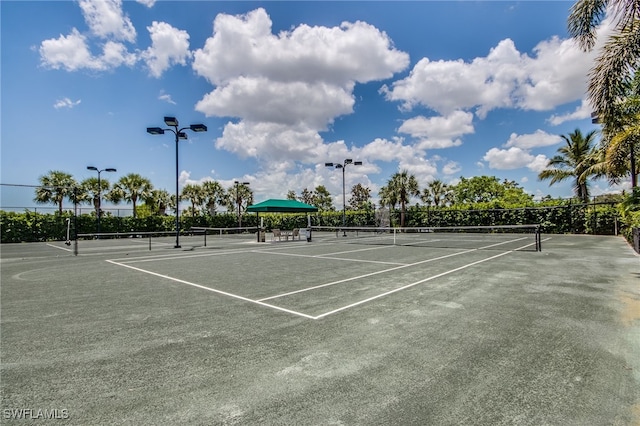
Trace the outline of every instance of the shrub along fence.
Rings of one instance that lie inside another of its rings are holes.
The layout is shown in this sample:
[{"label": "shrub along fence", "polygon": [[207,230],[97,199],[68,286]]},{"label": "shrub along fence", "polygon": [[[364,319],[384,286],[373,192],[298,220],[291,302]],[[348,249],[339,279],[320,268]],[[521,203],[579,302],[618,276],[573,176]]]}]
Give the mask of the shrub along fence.
[{"label": "shrub along fence", "polygon": [[[631,232],[621,220],[619,210],[614,204],[601,204],[569,204],[545,207],[532,207],[505,209],[440,208],[411,206],[405,214],[405,226],[469,226],[541,224],[543,233],[580,233],[614,235],[623,231],[631,241]],[[71,236],[76,231],[80,234],[97,232],[96,213],[74,215],[72,211],[66,211],[61,215],[57,213],[38,213],[27,210],[23,213],[0,211],[1,243],[66,240],[67,219],[71,226]],[[104,233],[173,231],[175,227],[175,216],[154,216],[138,217],[104,214],[100,221],[100,231]],[[346,226],[400,226],[400,212],[396,210],[382,214],[378,211],[347,211],[344,220]],[[180,229],[187,232],[191,227],[220,227],[229,228],[238,226],[238,218],[233,212],[213,215],[180,215]],[[261,225],[268,230],[275,228],[286,229],[307,227],[307,214],[260,214]],[[311,215],[312,225],[331,226],[343,226],[343,211],[328,211]],[[242,216],[242,226],[257,227],[256,215],[248,214]],[[380,217],[388,218],[382,224]]]}]

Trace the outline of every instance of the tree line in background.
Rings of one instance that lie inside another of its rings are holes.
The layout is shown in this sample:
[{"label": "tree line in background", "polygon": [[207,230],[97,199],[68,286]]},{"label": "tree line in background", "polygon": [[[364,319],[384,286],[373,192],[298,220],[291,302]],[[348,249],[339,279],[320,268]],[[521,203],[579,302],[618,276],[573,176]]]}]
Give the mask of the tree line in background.
[{"label": "tree line in background", "polygon": [[[41,185],[36,188],[34,202],[41,204],[55,204],[58,208],[58,213],[62,215],[63,203],[66,199],[75,204],[86,204],[93,205],[97,216],[101,209],[101,201],[105,200],[117,205],[123,202],[132,204],[133,217],[137,217],[142,209],[144,215],[167,215],[169,210],[176,210],[176,196],[163,189],[155,189],[150,180],[138,174],[132,173],[122,177],[113,185],[105,178],[100,179],[93,177],[77,182],[72,175],[62,171],[51,171],[38,179]],[[206,181],[201,184],[186,184],[179,195],[180,201],[189,201],[191,205],[184,213],[194,216],[204,211],[214,216],[220,207],[224,207],[229,211],[235,211],[240,205],[240,210],[244,211],[248,205],[253,204],[253,194],[247,184],[243,183],[236,184],[226,189],[217,181]]]}]

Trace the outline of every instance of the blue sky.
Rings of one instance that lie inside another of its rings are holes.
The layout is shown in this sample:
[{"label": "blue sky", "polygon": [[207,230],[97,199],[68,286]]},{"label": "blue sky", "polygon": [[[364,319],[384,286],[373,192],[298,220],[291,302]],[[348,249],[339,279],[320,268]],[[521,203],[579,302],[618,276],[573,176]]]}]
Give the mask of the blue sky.
[{"label": "blue sky", "polygon": [[[337,209],[342,205],[342,173],[323,164],[351,158],[364,164],[345,168],[346,188],[360,182],[376,193],[398,169],[406,169],[416,176],[422,187],[435,178],[453,184],[460,178],[487,175],[513,180],[534,196],[570,197],[571,182],[552,186],[536,177],[563,142],[559,136],[579,128],[585,133],[594,129],[585,97],[587,76],[595,54],[581,52],[567,36],[566,21],[572,2],[557,1],[395,2],[316,2],[95,1],[39,1],[1,1],[1,181],[5,184],[38,184],[38,177],[54,169],[70,173],[79,181],[96,175],[85,167],[117,168],[117,173],[101,175],[113,183],[121,176],[134,172],[150,179],[155,187],[175,191],[175,143],[172,135],[153,136],[146,133],[146,127],[163,126],[163,116],[176,116],[182,126],[199,122],[208,125],[208,133],[192,133],[179,146],[180,185],[214,179],[229,187],[236,180],[249,181],[257,202],[324,184],[334,196]],[[15,191],[5,186],[2,190],[2,205],[32,206],[33,191]],[[606,182],[595,182],[593,194],[611,191]]]}]

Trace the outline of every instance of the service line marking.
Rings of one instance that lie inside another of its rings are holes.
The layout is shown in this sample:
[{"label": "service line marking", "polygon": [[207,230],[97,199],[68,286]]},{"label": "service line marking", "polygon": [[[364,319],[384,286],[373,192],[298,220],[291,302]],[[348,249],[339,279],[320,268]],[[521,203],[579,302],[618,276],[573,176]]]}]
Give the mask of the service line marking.
[{"label": "service line marking", "polygon": [[364,278],[413,266],[435,261],[459,255],[475,251],[478,249],[471,249],[461,252],[454,253],[409,264],[405,264],[375,272],[365,274],[336,281],[315,286],[302,289],[281,294],[265,298],[259,299],[257,300],[262,301],[269,300],[313,290],[347,282]]},{"label": "service line marking", "polygon": [[415,286],[441,277],[467,268],[478,264],[492,260],[517,251],[522,250],[535,244],[536,243],[531,243],[510,251],[503,252],[496,255],[461,266],[427,278],[415,282],[393,290],[388,291],[372,297],[353,303],[331,311],[315,316],[314,319],[320,319],[338,312],[381,298],[389,295]]},{"label": "service line marking", "polygon": [[316,319],[315,317],[299,312],[274,305],[251,299],[238,295],[226,292],[187,281],[150,271],[130,265],[125,264],[113,261],[114,260],[107,260],[107,262],[120,266],[155,276],[191,286],[233,298],[267,307],[277,310],[303,317],[310,319]]},{"label": "service line marking", "polygon": [[397,265],[406,266],[406,263],[393,262],[379,261],[359,259],[342,258],[336,257],[331,257],[327,254],[323,255],[307,255],[292,253],[282,253],[276,252],[260,251],[260,253],[267,254],[277,255],[281,256],[298,257],[309,258],[322,259],[343,261],[352,262],[371,263],[378,264]]}]

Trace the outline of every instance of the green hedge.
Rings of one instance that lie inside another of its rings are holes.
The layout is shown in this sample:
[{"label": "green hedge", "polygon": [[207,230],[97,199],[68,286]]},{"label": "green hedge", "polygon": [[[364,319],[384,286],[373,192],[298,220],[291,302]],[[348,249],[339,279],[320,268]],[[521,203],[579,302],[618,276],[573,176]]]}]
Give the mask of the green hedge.
[{"label": "green hedge", "polygon": [[[524,224],[542,224],[542,233],[578,233],[613,234],[617,231],[630,238],[630,228],[640,226],[640,212],[626,213],[613,204],[587,205],[565,203],[560,205],[540,207],[478,209],[473,206],[463,206],[443,208],[410,207],[406,213],[405,226],[474,226]],[[97,224],[95,214],[83,214],[74,218],[72,212],[45,214],[28,211],[21,213],[0,211],[1,243],[62,240],[66,238],[67,218],[70,222],[72,236],[75,228],[79,234],[96,232]],[[140,218],[111,216],[107,214],[101,218],[101,232],[108,233],[140,231],[145,232],[171,231],[175,230],[175,218],[171,216],[149,216]],[[216,215],[180,216],[180,227],[184,232],[195,226],[204,227],[238,227],[236,214],[226,213]],[[307,214],[271,214],[260,215],[263,226],[268,230],[276,228],[284,229],[303,228],[307,226]],[[347,226],[378,226],[374,211],[346,211],[345,222]],[[343,222],[342,210],[311,214],[312,226],[341,226]],[[256,227],[256,215],[250,214],[242,216],[242,226]],[[400,226],[400,213],[394,210],[390,214],[391,226]]]}]

